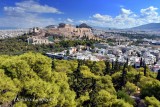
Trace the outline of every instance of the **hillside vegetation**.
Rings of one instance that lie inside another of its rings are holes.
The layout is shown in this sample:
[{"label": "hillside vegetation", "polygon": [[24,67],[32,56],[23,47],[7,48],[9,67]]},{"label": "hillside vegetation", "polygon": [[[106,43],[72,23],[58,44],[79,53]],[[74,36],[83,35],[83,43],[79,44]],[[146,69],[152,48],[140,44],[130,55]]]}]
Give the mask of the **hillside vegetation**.
[{"label": "hillside vegetation", "polygon": [[[1,55],[0,58],[0,105],[5,106],[13,105],[13,107],[84,107],[131,107],[136,106],[141,104],[152,107],[159,107],[160,103],[160,73],[156,74],[152,72],[146,67],[142,67],[138,69],[128,66],[127,62],[121,66],[118,62],[112,62],[112,64],[107,61],[101,61],[97,62],[76,60],[69,60],[71,61],[63,60],[59,60],[51,59],[38,53],[33,53],[29,52],[18,56],[13,56]],[[140,99],[136,100],[130,97],[135,97]]]},{"label": "hillside vegetation", "polygon": [[54,40],[55,39],[60,39],[61,41],[53,43],[54,44],[40,44],[36,45],[28,44],[27,41],[27,35],[23,35],[25,36],[21,36],[13,38],[0,39],[0,55],[18,55],[23,54],[23,53],[32,51],[33,52],[38,52],[44,54],[47,52],[56,52],[63,51],[65,49],[69,49],[67,48],[72,47],[80,45],[84,45],[92,47],[94,43],[96,43],[99,41],[95,40],[91,40],[93,39],[89,40],[88,38],[82,38],[82,40],[65,40],[65,38],[54,37],[53,35]]}]

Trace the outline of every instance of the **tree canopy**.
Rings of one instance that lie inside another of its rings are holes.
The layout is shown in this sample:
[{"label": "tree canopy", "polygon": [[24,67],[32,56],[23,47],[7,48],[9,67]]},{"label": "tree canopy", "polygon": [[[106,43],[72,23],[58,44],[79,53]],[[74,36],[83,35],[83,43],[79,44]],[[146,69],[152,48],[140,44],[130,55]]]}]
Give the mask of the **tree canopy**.
[{"label": "tree canopy", "polygon": [[[111,63],[107,61],[101,61],[97,62],[85,60],[65,60],[51,59],[39,53],[28,52],[24,54],[16,56],[12,56],[2,55],[0,57],[0,106],[26,107],[38,107],[36,106],[45,107],[100,107],[98,106],[107,107],[131,107],[140,105],[142,102],[146,105],[150,107],[159,107],[160,93],[160,80],[154,75],[160,75],[150,71],[146,65],[146,75],[144,75],[144,68],[135,69],[135,68],[131,66],[127,66],[127,62],[121,66],[118,62]],[[118,68],[114,67],[118,65]]]}]

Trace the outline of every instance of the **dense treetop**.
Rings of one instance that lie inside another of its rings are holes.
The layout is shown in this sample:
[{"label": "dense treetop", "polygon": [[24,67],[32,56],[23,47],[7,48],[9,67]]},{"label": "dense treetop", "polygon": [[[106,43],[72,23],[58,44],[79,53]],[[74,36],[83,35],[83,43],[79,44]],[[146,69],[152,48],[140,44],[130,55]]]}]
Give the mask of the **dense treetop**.
[{"label": "dense treetop", "polygon": [[45,107],[100,107],[130,107],[139,106],[143,105],[153,107],[159,107],[160,103],[160,83],[159,78],[157,73],[153,73],[147,68],[144,74],[144,68],[142,67],[138,69],[133,68],[132,66],[128,66],[126,61],[125,65],[120,65],[116,62],[113,62],[112,64],[107,61],[103,61],[95,62],[91,61],[75,60],[61,60],[51,59],[39,53],[33,53],[29,52],[18,56],[13,56],[1,55],[0,58],[0,105],[5,106],[13,105],[15,107],[38,107],[36,106]]}]

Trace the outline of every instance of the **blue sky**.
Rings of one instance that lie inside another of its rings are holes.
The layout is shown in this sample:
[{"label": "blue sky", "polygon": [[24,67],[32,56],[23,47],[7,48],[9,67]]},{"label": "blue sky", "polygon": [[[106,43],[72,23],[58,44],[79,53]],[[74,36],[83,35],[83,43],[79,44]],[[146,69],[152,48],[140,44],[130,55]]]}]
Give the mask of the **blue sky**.
[{"label": "blue sky", "polygon": [[123,28],[128,28],[132,27],[149,23],[156,23],[160,22],[160,1],[158,0],[0,0],[0,27],[8,27],[25,28],[32,27],[36,26],[43,27],[48,25],[57,24],[61,22],[68,23],[75,25],[82,23],[86,23],[92,26],[106,27]]}]

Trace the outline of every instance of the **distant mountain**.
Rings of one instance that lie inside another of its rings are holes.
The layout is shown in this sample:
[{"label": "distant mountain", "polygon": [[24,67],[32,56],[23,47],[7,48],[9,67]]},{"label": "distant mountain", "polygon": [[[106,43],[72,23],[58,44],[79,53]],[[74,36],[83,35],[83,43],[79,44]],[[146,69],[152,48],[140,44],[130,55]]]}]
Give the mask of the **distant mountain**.
[{"label": "distant mountain", "polygon": [[137,30],[156,30],[154,31],[160,30],[160,23],[151,23],[147,24],[135,27],[134,27],[130,29]]},{"label": "distant mountain", "polygon": [[102,27],[96,26],[92,26],[93,29],[97,29],[104,30],[120,30],[118,28],[110,27]]},{"label": "distant mountain", "polygon": [[6,30],[15,29],[19,29],[15,27],[0,27],[0,30]]}]

